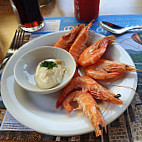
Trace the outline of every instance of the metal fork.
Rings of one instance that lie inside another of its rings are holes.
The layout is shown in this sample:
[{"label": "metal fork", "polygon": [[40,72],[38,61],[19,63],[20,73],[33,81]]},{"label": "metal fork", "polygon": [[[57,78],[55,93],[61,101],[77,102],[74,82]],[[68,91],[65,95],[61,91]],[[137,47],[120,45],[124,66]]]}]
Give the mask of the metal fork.
[{"label": "metal fork", "polygon": [[26,32],[21,29],[22,28],[18,28],[16,31],[11,44],[9,49],[8,50],[8,51],[4,60],[3,61],[0,65],[0,70],[3,69],[3,68],[10,58],[23,44],[25,33]]}]

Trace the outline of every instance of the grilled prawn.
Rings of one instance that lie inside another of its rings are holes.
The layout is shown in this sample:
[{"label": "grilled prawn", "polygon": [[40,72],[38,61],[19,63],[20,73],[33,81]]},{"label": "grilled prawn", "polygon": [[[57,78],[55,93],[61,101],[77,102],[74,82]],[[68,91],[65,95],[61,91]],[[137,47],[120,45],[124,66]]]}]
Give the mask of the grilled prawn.
[{"label": "grilled prawn", "polygon": [[77,91],[75,92],[74,92],[68,95],[63,102],[63,105],[66,111],[69,113],[75,108],[69,104],[73,101],[77,101],[78,105],[79,105],[78,109],[83,109],[84,114],[88,117],[91,122],[94,129],[96,133],[96,136],[100,136],[102,133],[102,126],[104,126],[106,131],[106,125],[102,114],[97,104],[97,103],[91,94],[87,92]]},{"label": "grilled prawn", "polygon": [[93,79],[87,76],[79,76],[81,77],[77,77],[71,80],[71,81],[62,91],[56,103],[56,108],[59,108],[62,104],[63,101],[69,93],[75,89],[82,89],[90,92],[96,99],[103,100],[108,102],[112,102],[112,103],[120,105],[123,104],[122,100],[121,100],[115,96],[118,96],[116,95],[112,92],[105,88],[99,84]]}]

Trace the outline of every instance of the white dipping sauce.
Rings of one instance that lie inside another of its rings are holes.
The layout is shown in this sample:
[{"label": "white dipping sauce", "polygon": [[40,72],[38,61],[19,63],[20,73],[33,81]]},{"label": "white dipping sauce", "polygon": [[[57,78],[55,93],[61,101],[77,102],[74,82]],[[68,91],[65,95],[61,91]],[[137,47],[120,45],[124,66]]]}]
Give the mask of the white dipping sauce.
[{"label": "white dipping sauce", "polygon": [[[59,84],[61,83],[65,70],[65,66],[63,61],[62,60],[52,59],[46,59],[48,60],[41,61],[38,65],[36,69],[35,78],[35,80],[38,86],[43,89],[48,89],[54,87]],[[57,64],[55,65],[57,66],[55,66],[52,68],[48,69],[48,67],[44,67],[40,65],[45,61],[50,62],[51,62],[51,61]]]}]

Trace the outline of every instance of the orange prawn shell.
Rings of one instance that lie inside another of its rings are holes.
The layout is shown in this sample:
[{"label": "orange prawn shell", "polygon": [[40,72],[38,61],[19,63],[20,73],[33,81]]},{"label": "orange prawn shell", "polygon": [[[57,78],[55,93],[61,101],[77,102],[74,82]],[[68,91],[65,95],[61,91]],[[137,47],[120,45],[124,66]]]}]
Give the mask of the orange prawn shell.
[{"label": "orange prawn shell", "polygon": [[63,89],[56,103],[56,108],[58,108],[62,105],[63,101],[67,96],[69,93],[75,89],[81,88],[82,89],[90,92],[96,99],[100,99],[103,100],[117,104],[123,104],[123,103],[120,99],[116,99],[114,96],[116,95],[99,84],[93,79],[87,76],[79,76],[81,77],[77,77],[71,80],[69,84]]},{"label": "orange prawn shell", "polygon": [[106,49],[110,43],[112,43],[115,39],[116,38],[112,35],[105,37],[101,39],[95,43],[84,50],[80,56],[78,62],[81,66],[86,66],[91,65],[95,63],[99,60],[106,50]]},{"label": "orange prawn shell", "polygon": [[91,78],[103,80],[113,78],[120,76],[123,72],[131,71],[142,72],[141,70],[138,70],[133,67],[130,65],[124,63],[120,63],[113,61],[105,59],[99,59],[95,64],[85,67],[84,70],[85,75],[90,76]]},{"label": "orange prawn shell", "polygon": [[106,130],[106,125],[102,114],[99,108],[97,103],[91,94],[87,92],[80,91],[76,91],[72,93],[67,96],[63,102],[63,105],[66,111],[69,113],[73,110],[73,107],[69,104],[73,101],[77,101],[77,102],[79,105],[79,109],[82,108],[84,113],[89,119],[91,121],[92,125],[93,126],[96,133],[96,136],[100,136],[102,133],[102,129],[98,126],[102,126],[102,124],[105,128],[105,132]]},{"label": "orange prawn shell", "polygon": [[54,45],[54,47],[58,47],[64,49],[68,51],[72,44],[76,38],[79,32],[85,27],[84,24],[79,24],[72,29],[63,35],[61,37]]},{"label": "orange prawn shell", "polygon": [[89,38],[90,32],[90,28],[92,24],[93,21],[92,21],[80,31],[77,37],[72,45],[69,50],[69,52],[74,58],[77,64],[78,64],[78,59],[80,55],[84,50],[85,48],[86,50],[86,45],[85,45]]}]

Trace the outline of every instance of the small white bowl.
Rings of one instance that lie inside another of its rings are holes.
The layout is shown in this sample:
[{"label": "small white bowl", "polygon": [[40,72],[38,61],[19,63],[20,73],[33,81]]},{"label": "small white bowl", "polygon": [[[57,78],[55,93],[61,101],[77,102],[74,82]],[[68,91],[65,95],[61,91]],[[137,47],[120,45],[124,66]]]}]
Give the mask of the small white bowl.
[{"label": "small white bowl", "polygon": [[[64,88],[69,82],[72,78],[75,72],[76,68],[76,64],[74,59],[71,55],[71,54],[64,50],[60,48],[48,46],[43,46],[25,53],[21,58],[19,58],[15,65],[14,69],[14,73],[15,79],[20,86],[29,91],[34,92],[40,94],[48,94],[56,92]],[[60,84],[50,89],[42,89],[37,86],[35,81],[34,78],[35,73],[38,63],[46,59],[56,59],[63,60],[65,64],[65,68],[66,70],[64,74],[63,78]]]}]

